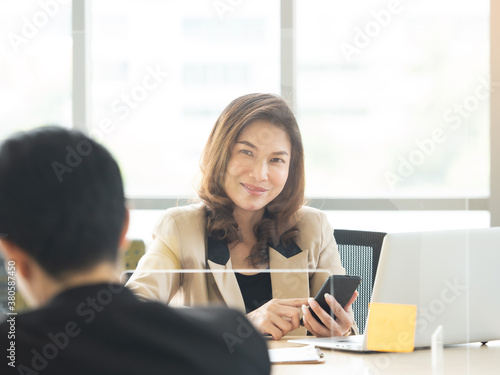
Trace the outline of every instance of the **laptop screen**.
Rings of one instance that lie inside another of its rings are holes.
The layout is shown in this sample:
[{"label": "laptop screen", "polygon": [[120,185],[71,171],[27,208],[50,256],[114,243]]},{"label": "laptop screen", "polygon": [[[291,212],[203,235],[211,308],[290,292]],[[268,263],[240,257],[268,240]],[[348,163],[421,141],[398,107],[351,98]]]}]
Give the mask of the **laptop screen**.
[{"label": "laptop screen", "polygon": [[[430,346],[431,336],[439,325],[443,326],[443,344],[452,344],[500,339],[500,321],[497,316],[500,309],[500,293],[498,289],[500,282],[500,228],[485,228],[479,229],[402,233],[388,234],[384,240],[371,302],[417,305],[415,340],[415,347]],[[371,324],[368,316],[367,324]]]}]

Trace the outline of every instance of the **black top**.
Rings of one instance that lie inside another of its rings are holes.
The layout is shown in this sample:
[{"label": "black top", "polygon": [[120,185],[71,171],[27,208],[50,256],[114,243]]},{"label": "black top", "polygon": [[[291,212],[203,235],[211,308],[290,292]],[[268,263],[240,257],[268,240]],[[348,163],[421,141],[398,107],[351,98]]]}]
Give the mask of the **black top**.
[{"label": "black top", "polygon": [[266,272],[259,273],[252,275],[246,275],[235,272],[236,277],[244,300],[246,312],[247,314],[261,306],[272,299],[272,289],[270,273]]},{"label": "black top", "polygon": [[[254,274],[256,275],[244,275],[235,272],[235,273],[245,305],[246,313],[253,311],[272,299],[272,286],[269,272]],[[230,253],[227,245],[225,241],[208,236],[207,247],[208,259],[218,264],[225,265],[228,261],[230,257]]]},{"label": "black top", "polygon": [[[176,374],[233,375],[269,374],[270,368],[266,342],[241,313],[227,308],[175,309],[156,302],[142,302],[135,297],[129,289],[109,283],[83,286],[64,291],[42,308],[8,317],[11,321],[0,323],[0,351],[2,355],[0,374],[101,375]],[[15,339],[8,336],[15,333]]]}]

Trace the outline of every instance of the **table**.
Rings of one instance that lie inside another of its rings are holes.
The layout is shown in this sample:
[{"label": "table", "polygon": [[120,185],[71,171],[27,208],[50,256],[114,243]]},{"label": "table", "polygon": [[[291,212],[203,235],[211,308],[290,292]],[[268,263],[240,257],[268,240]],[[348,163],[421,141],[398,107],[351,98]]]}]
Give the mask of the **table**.
[{"label": "table", "polygon": [[[289,375],[300,374],[311,374],[316,375],[327,374],[331,375],[335,374],[392,375],[433,374],[430,349],[419,349],[409,353],[356,353],[325,349],[321,348],[326,362],[318,364],[278,364],[272,365],[272,375],[285,374]],[[443,357],[443,375],[477,375],[500,374],[500,340],[489,342],[486,346],[478,343],[448,346],[444,348]],[[291,343],[286,341],[297,337],[287,337],[279,341],[268,340],[268,348],[296,347],[303,345]]]}]

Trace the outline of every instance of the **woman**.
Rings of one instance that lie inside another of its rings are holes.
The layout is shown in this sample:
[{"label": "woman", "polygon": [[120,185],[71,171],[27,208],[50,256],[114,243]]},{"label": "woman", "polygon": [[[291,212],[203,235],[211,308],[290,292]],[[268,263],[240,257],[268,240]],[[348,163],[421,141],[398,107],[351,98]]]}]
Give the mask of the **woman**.
[{"label": "woman", "polygon": [[[202,179],[198,194],[202,203],[166,210],[153,232],[153,243],[127,285],[141,297],[158,299],[168,303],[177,292],[181,292],[185,305],[220,303],[246,311],[247,316],[260,331],[279,339],[286,334],[299,328],[301,311],[305,328],[316,336],[342,335],[354,332],[351,305],[356,297],[356,292],[344,309],[331,297],[326,297],[336,316],[335,321],[309,297],[316,295],[328,276],[327,270],[335,274],[344,274],[331,227],[328,223],[325,214],[317,210],[303,206],[305,182],[303,148],[299,129],[293,113],[281,98],[268,94],[249,94],[236,99],[225,108],[213,128],[204,150],[201,163]],[[260,271],[268,269],[300,269],[308,271],[295,273]],[[205,273],[183,273],[174,271],[183,269],[209,270]],[[307,306],[315,311],[322,323],[312,317]]]}]

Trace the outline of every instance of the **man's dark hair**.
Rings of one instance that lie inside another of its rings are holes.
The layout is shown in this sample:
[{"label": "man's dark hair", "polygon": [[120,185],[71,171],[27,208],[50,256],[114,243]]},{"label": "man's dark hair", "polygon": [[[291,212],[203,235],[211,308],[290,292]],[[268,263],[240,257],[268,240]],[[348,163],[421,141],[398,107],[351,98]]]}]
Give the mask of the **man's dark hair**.
[{"label": "man's dark hair", "polygon": [[0,235],[29,253],[53,278],[58,278],[68,271],[83,271],[104,260],[115,261],[126,212],[122,180],[117,163],[105,148],[80,132],[65,129],[60,127],[50,126],[16,134],[0,144]]}]

